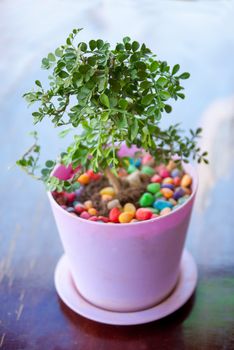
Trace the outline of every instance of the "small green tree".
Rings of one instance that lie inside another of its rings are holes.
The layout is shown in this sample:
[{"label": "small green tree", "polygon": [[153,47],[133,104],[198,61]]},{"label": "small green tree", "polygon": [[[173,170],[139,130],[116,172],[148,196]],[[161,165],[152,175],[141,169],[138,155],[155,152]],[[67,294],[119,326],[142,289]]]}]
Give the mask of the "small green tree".
[{"label": "small green tree", "polygon": [[[203,161],[207,163],[206,152],[202,153],[197,145],[197,139],[202,131],[199,127],[196,131],[190,130],[190,136],[184,136],[177,123],[164,130],[159,127],[163,112],[170,113],[173,107],[167,102],[171,99],[185,98],[181,84],[181,80],[189,78],[189,73],[179,73],[180,67],[177,63],[172,69],[165,61],[160,61],[145,44],[141,44],[126,37],[111,50],[110,44],[101,40],[92,40],[87,44],[83,42],[75,43],[76,36],[82,29],[74,29],[67,39],[65,44],[56,49],[54,53],[49,53],[47,57],[42,59],[42,68],[53,71],[49,77],[49,88],[45,88],[39,80],[35,81],[36,90],[23,94],[29,104],[37,103],[38,107],[32,114],[35,125],[48,116],[55,127],[67,126],[71,128],[62,132],[62,137],[72,128],[82,127],[82,132],[77,133],[74,137],[74,141],[60,157],[58,161],[65,165],[71,164],[75,168],[80,164],[83,170],[91,168],[95,171],[103,171],[118,192],[121,185],[115,171],[121,163],[117,155],[118,149],[124,141],[128,147],[135,145],[152,154],[158,163],[166,163],[175,155],[179,156],[181,161],[187,162],[190,155],[199,162]],[[50,190],[72,190],[76,183],[75,178],[64,182],[50,176],[56,161],[47,161],[40,176],[35,175],[39,158],[40,147],[37,143],[37,134],[34,132],[35,144],[16,162],[31,175],[44,181]]]}]

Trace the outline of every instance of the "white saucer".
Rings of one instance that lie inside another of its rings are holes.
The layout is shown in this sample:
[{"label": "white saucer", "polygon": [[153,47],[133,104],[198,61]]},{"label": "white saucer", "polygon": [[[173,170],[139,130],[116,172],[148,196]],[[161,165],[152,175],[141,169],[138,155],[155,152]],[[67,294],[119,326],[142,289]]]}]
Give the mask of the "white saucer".
[{"label": "white saucer", "polygon": [[177,284],[171,295],[158,305],[145,310],[134,312],[114,312],[99,308],[85,300],[78,292],[74,284],[70,273],[66,256],[64,254],[58,262],[55,271],[55,286],[58,294],[64,303],[75,312],[89,319],[106,324],[119,325],[133,325],[146,323],[160,319],[172,313],[185,304],[192,294],[196,286],[197,280],[197,268],[194,260],[190,252],[184,251],[182,256],[180,276]]}]

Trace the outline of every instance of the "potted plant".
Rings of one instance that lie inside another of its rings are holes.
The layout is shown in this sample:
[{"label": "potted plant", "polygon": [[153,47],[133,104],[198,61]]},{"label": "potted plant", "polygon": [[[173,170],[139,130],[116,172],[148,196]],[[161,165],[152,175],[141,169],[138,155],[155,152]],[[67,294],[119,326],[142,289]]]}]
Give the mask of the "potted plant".
[{"label": "potted plant", "polygon": [[163,113],[170,113],[173,107],[167,102],[171,99],[184,99],[182,80],[189,78],[189,73],[179,73],[180,67],[177,63],[172,69],[166,61],[161,61],[145,45],[126,37],[111,50],[110,44],[100,39],[76,43],[76,37],[81,29],[74,29],[67,39],[66,43],[42,60],[42,68],[53,71],[49,77],[50,87],[45,89],[40,81],[35,81],[36,90],[23,94],[29,104],[37,103],[37,110],[32,113],[35,125],[48,117],[55,127],[70,127],[61,132],[61,137],[75,130],[74,141],[55,161],[48,160],[41,170],[41,174],[37,176],[40,150],[37,133],[33,133],[36,142],[17,162],[27,173],[44,182],[48,191],[49,198],[75,285],[84,298],[101,308],[118,311],[131,311],[142,310],[161,302],[174,288],[178,279],[181,259],[188,225],[197,186],[197,178],[193,167],[188,164],[190,158],[207,163],[206,152],[201,152],[196,143],[202,129],[190,130],[190,136],[184,135],[178,124],[162,129],[159,124]]}]

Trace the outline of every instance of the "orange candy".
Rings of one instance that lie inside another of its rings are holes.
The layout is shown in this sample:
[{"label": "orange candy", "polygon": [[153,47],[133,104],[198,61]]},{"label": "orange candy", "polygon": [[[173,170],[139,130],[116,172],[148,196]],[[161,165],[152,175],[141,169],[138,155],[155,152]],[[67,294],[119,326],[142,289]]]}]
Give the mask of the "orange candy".
[{"label": "orange candy", "polygon": [[78,182],[82,185],[86,185],[90,182],[90,178],[88,174],[84,173],[85,174],[82,174],[78,177],[77,182]]},{"label": "orange candy", "polygon": [[166,199],[167,197],[167,199],[172,197],[174,193],[171,189],[166,188],[162,188],[160,191],[163,195]]}]

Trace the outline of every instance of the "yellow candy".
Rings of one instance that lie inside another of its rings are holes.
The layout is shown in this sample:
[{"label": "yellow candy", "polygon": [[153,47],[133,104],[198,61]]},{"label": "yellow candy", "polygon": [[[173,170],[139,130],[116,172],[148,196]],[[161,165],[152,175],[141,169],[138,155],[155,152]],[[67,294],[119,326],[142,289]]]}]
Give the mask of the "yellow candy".
[{"label": "yellow candy", "polygon": [[88,211],[89,214],[92,215],[96,216],[97,214],[97,210],[94,208],[89,208]]},{"label": "yellow candy", "polygon": [[171,189],[166,188],[162,188],[160,191],[163,195],[166,199],[167,197],[167,199],[172,197],[174,193]]},{"label": "yellow candy", "polygon": [[174,184],[174,182],[173,178],[169,177],[168,177],[163,180],[163,184]]},{"label": "yellow candy", "polygon": [[88,200],[84,202],[84,205],[86,209],[89,209],[93,207],[92,201],[90,200]]},{"label": "yellow candy", "polygon": [[78,177],[77,182],[78,182],[83,185],[87,185],[90,181],[90,178],[88,174],[84,173],[85,174],[82,174]]},{"label": "yellow candy", "polygon": [[182,177],[181,182],[181,186],[183,187],[187,187],[191,185],[192,183],[192,177],[190,175],[186,174]]},{"label": "yellow candy", "polygon": [[122,223],[127,223],[132,222],[130,221],[134,218],[134,214],[131,212],[124,212],[120,214],[118,220],[119,218],[119,222]]},{"label": "yellow candy", "polygon": [[123,212],[132,212],[135,216],[136,211],[136,207],[131,203],[126,203],[124,206],[123,210],[125,211]]},{"label": "yellow candy", "polygon": [[103,201],[110,201],[114,198],[112,196],[107,194],[103,194],[101,197]]},{"label": "yellow candy", "polygon": [[99,193],[102,195],[108,195],[113,197],[115,195],[115,191],[114,191],[113,187],[106,187],[102,189]]}]

